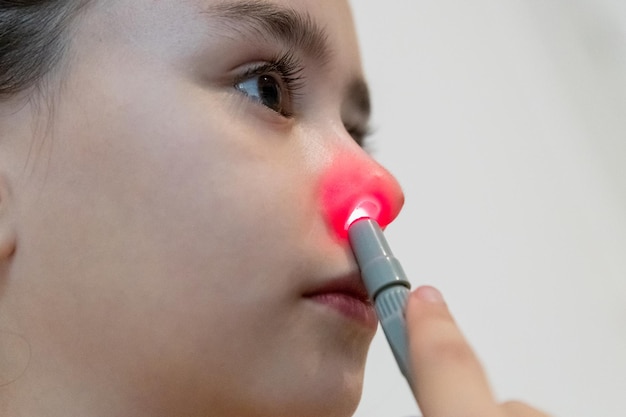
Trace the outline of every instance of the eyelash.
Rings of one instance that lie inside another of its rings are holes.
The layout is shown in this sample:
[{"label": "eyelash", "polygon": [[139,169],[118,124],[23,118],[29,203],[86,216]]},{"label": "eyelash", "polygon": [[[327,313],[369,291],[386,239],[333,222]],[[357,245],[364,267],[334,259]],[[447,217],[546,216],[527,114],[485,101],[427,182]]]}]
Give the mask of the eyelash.
[{"label": "eyelash", "polygon": [[266,62],[258,64],[248,69],[240,76],[236,79],[234,84],[235,88],[239,90],[238,85],[245,81],[255,77],[266,75],[276,75],[281,86],[286,91],[280,92],[285,94],[287,99],[286,108],[279,112],[283,117],[290,118],[294,115],[294,104],[300,95],[300,90],[305,86],[304,65],[290,52],[286,52]]}]

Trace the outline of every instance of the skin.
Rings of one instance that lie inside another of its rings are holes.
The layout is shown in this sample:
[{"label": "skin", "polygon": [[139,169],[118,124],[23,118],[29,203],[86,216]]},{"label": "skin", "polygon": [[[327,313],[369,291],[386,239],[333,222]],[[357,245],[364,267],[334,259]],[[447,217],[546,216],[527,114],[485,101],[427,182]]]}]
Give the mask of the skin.
[{"label": "skin", "polygon": [[[89,7],[77,22],[65,59],[47,81],[45,97],[31,92],[1,104],[0,179],[0,329],[4,330],[0,353],[3,377],[0,395],[0,415],[55,416],[350,416],[359,401],[366,353],[375,329],[305,297],[306,292],[335,279],[356,276],[358,269],[346,241],[337,237],[320,202],[319,181],[342,156],[363,173],[376,173],[394,218],[403,202],[397,182],[357,144],[347,131],[355,124],[363,129],[367,116],[359,110],[349,87],[364,77],[348,2],[333,0],[272,1],[308,15],[326,31],[330,53],[326,60],[315,59],[302,51],[294,52],[304,65],[304,83],[287,118],[234,87],[250,64],[266,61],[286,48],[281,42],[228,32],[204,10],[215,2],[195,0],[102,0]],[[407,312],[418,400],[426,417],[462,415],[440,408],[457,392],[446,383],[472,387],[483,378],[473,355],[445,354],[469,350],[442,304],[428,287],[413,293]],[[535,416],[511,405],[498,406],[480,385],[473,401],[494,414],[462,414],[466,416]],[[437,354],[442,343],[453,347]]]}]

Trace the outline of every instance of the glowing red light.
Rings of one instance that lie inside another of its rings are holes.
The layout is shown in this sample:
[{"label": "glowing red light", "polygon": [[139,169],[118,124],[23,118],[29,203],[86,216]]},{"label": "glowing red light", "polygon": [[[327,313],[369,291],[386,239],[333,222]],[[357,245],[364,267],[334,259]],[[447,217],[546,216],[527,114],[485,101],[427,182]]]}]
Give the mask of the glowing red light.
[{"label": "glowing red light", "polygon": [[369,199],[360,202],[356,206],[345,223],[344,228],[347,230],[351,224],[360,219],[364,218],[368,218],[377,219],[380,212],[380,207],[379,203]]},{"label": "glowing red light", "polygon": [[402,192],[398,184],[384,168],[359,154],[346,152],[337,156],[329,166],[322,178],[320,184],[321,202],[328,222],[339,237],[343,238],[347,237],[347,229],[352,222],[364,217],[368,217],[377,221],[383,229],[397,216],[402,204]]}]

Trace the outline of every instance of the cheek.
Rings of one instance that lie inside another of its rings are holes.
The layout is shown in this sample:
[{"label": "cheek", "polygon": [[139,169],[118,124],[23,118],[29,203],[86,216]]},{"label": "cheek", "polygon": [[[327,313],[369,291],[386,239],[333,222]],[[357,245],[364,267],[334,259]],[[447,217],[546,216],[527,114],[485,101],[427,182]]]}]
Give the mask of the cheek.
[{"label": "cheek", "polygon": [[387,226],[397,214],[398,209],[394,203],[394,195],[399,193],[399,187],[387,171],[368,158],[346,152],[336,156],[323,175],[319,184],[321,208],[328,224],[339,239],[347,239],[347,226],[354,218],[355,214],[361,217],[371,217],[378,221],[381,227]]}]

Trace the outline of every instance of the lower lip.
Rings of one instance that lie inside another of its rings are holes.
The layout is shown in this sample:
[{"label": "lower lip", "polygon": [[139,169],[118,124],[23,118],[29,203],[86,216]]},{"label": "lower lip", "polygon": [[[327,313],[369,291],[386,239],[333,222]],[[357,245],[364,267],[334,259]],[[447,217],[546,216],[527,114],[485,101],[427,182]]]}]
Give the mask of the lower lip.
[{"label": "lower lip", "polygon": [[363,301],[344,293],[324,293],[310,296],[308,298],[318,303],[329,307],[340,313],[344,316],[360,323],[371,329],[376,329],[378,322],[376,313],[372,304],[364,302]]}]

